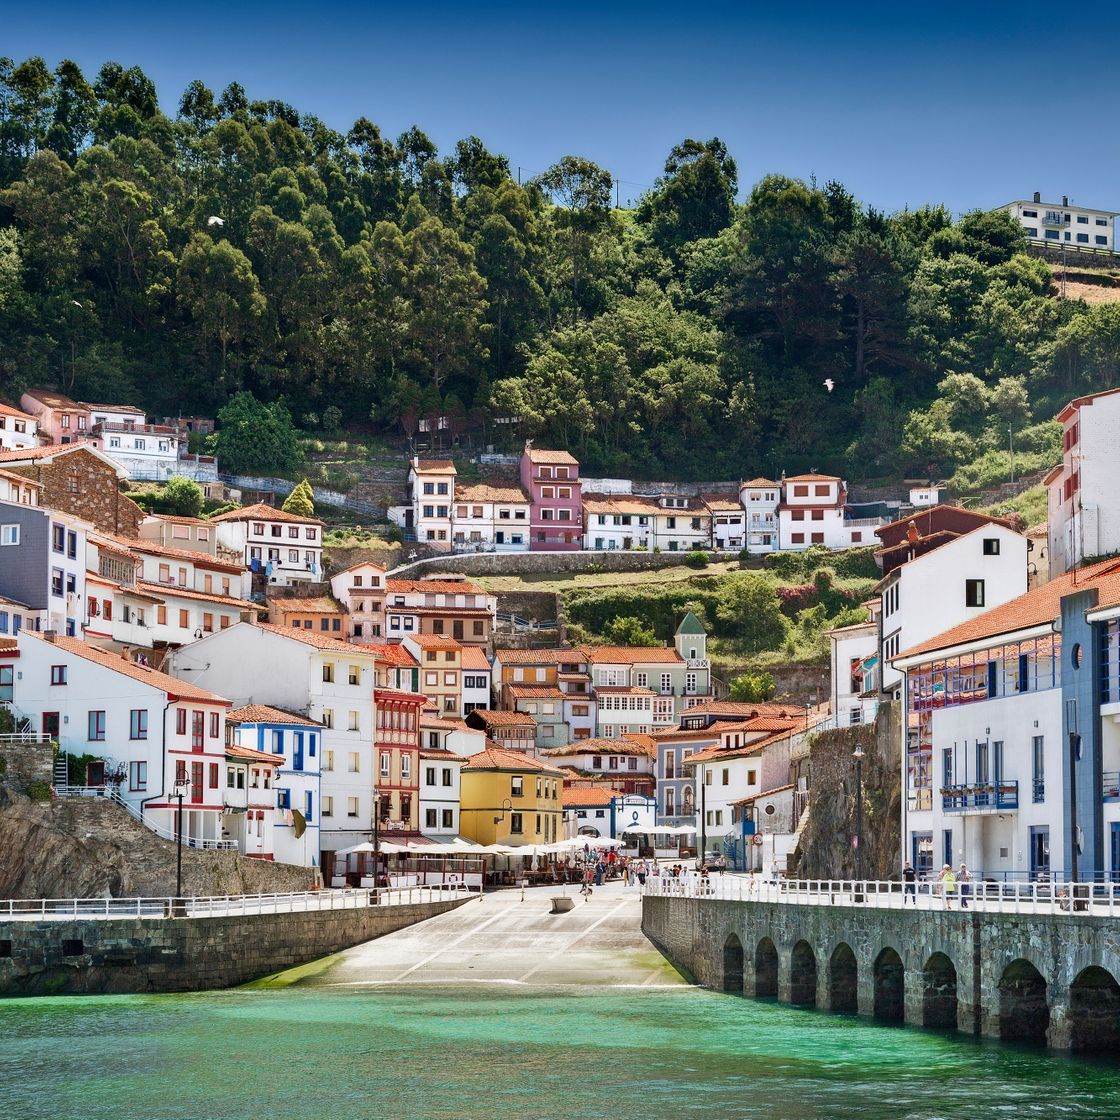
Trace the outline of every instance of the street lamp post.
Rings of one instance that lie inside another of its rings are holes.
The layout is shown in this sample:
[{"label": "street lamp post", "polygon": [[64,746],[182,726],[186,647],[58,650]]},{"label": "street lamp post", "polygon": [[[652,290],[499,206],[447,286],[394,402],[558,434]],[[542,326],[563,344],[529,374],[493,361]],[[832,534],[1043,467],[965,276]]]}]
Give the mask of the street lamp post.
[{"label": "street lamp post", "polygon": [[380,876],[380,832],[379,828],[380,808],[380,797],[378,789],[375,785],[372,789],[372,837],[374,852],[374,899],[378,897],[378,892]]},{"label": "street lamp post", "polygon": [[700,819],[701,825],[700,838],[701,842],[699,854],[701,868],[706,859],[706,765],[702,764],[699,768],[700,800]]},{"label": "street lamp post", "polygon": [[182,878],[182,847],[183,825],[183,807],[184,799],[188,786],[188,782],[185,778],[176,780],[173,785],[172,796],[177,799],[178,805],[176,829],[176,843],[177,847],[175,900],[177,906],[181,907],[182,892],[181,888]]},{"label": "street lamp post", "polygon": [[854,839],[855,855],[856,879],[859,883],[863,878],[862,835],[862,761],[865,753],[858,743],[853,754],[856,765],[855,833]]}]

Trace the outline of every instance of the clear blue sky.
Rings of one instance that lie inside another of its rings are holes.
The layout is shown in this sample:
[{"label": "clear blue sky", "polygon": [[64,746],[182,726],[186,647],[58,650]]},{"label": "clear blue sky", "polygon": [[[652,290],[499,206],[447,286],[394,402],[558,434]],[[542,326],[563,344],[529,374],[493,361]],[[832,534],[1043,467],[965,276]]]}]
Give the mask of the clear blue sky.
[{"label": "clear blue sky", "polygon": [[1040,190],[1047,199],[1066,194],[1085,204],[1120,210],[1120,84],[1115,79],[1116,8],[1095,3],[1067,7],[997,0],[933,5],[866,3],[620,3],[508,4],[468,3],[213,3],[8,3],[0,35],[0,52],[18,59],[39,53],[52,65],[70,56],[92,77],[105,59],[142,67],[156,82],[165,111],[174,114],[182,89],[197,77],[218,91],[232,79],[241,82],[251,99],[279,98],[343,131],[362,114],[393,136],[416,123],[444,150],[472,132],[530,176],[567,153],[591,157],[621,179],[623,198],[636,196],[658,175],[669,147],[684,137],[722,136],[735,157],[746,188],[767,172],[841,179],[861,200],[887,210],[941,200],[956,211],[993,205]]}]

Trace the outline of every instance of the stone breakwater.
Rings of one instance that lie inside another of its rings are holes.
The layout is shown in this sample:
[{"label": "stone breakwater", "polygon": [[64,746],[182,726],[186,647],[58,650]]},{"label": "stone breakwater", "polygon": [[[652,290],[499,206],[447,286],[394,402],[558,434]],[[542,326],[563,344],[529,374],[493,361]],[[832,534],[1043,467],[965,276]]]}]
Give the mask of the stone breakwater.
[{"label": "stone breakwater", "polygon": [[0,920],[0,995],[89,994],[183,992],[231,987],[326,956],[417,923],[464,904],[464,899],[307,912],[175,918]]},{"label": "stone breakwater", "polygon": [[949,1029],[992,1038],[1032,1042],[1057,1048],[1120,1055],[1120,920],[1077,914],[1039,915],[875,909],[851,905],[797,905],[649,896],[643,900],[643,931],[674,964],[690,973],[698,982],[723,990],[907,1024]]}]

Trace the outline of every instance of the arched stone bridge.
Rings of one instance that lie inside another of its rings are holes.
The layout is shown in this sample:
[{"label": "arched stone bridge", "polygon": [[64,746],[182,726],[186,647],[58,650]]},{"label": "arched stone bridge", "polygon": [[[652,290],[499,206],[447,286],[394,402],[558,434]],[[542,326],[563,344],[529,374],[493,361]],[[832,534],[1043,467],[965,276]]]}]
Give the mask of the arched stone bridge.
[{"label": "arched stone bridge", "polygon": [[710,987],[799,1005],[905,1023],[1087,1052],[1120,1053],[1120,919],[1076,914],[1035,915],[877,908],[854,905],[784,904],[650,895],[643,900],[643,931],[675,965]]}]

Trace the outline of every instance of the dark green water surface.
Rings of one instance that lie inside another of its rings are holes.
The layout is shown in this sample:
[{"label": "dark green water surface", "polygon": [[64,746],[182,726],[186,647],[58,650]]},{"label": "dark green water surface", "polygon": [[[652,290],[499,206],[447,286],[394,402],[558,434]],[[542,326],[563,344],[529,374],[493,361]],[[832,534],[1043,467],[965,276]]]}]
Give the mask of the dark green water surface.
[{"label": "dark green water surface", "polygon": [[290,988],[180,996],[66,997],[0,1001],[0,1120],[180,1120],[301,1120],[562,1118],[566,1120],[682,1120],[690,1117],[774,1120],[845,1120],[849,1118],[1120,1118],[1120,1067],[783,1007],[690,988],[521,989],[507,986],[460,985],[448,987]]}]

